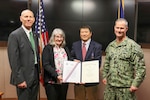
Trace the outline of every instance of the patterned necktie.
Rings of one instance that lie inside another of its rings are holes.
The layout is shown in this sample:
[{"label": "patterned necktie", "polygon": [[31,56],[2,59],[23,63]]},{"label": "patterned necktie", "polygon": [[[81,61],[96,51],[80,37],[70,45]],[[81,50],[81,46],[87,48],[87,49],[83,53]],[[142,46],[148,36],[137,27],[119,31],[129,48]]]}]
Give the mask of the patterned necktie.
[{"label": "patterned necktie", "polygon": [[33,36],[33,33],[32,32],[28,33],[30,34],[30,40],[32,47],[32,48],[34,51],[35,61],[35,65],[37,62],[36,58],[37,59],[36,55],[35,44]]},{"label": "patterned necktie", "polygon": [[85,45],[87,44],[83,43],[82,48],[82,54],[83,62],[85,60],[86,52],[86,46]]}]

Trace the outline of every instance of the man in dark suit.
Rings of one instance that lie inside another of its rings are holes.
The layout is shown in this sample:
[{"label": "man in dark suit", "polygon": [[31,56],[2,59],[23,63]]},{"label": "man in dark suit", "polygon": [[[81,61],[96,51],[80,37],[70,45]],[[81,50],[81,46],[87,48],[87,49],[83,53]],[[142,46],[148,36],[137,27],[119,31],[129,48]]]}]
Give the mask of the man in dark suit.
[{"label": "man in dark suit", "polygon": [[[96,42],[91,39],[92,35],[92,32],[90,26],[86,25],[88,26],[82,26],[80,29],[80,36],[81,40],[78,41],[73,43],[72,48],[71,54],[74,60],[79,61],[84,61],[99,60],[99,67],[101,64],[101,53],[102,45]],[[87,84],[82,83],[78,83],[76,84],[75,84],[74,88],[75,96],[75,100],[98,100],[98,94],[97,96],[98,87],[98,83],[85,83]],[[84,49],[85,47],[85,51]]]},{"label": "man in dark suit", "polygon": [[32,11],[27,9],[28,10],[24,10],[21,12],[20,21],[22,22],[22,26],[17,29],[10,34],[8,40],[8,56],[10,64],[11,70],[11,78],[10,82],[11,84],[16,86],[18,100],[37,100],[37,98],[39,87],[39,74],[38,53],[38,40],[36,35],[32,33],[32,26],[35,20],[35,19],[34,15]]}]

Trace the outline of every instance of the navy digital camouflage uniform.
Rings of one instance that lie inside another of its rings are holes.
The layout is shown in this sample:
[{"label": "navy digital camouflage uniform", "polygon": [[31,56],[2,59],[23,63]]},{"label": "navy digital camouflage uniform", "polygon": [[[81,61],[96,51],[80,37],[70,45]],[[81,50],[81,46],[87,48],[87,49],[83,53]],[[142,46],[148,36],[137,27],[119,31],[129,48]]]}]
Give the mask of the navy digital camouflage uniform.
[{"label": "navy digital camouflage uniform", "polygon": [[106,78],[107,80],[107,84],[104,93],[104,100],[136,100],[135,94],[134,92],[130,92],[129,89],[131,85],[137,87],[139,87],[142,82],[144,79],[146,73],[146,69],[144,60],[144,56],[140,46],[137,43],[130,39],[131,38],[126,37],[124,41],[117,45],[116,40],[112,41],[108,46],[106,49],[106,55],[104,64],[102,72],[103,76],[103,78]]}]

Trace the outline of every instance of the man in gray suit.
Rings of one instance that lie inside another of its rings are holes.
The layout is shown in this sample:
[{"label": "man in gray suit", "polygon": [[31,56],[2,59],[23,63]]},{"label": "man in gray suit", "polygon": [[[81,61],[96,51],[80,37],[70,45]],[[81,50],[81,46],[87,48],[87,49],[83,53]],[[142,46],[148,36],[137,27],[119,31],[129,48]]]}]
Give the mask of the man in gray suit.
[{"label": "man in gray suit", "polygon": [[14,31],[9,35],[8,42],[8,56],[10,64],[11,70],[11,78],[10,82],[11,84],[16,86],[18,100],[37,100],[37,98],[39,87],[39,66],[38,61],[39,63],[38,54],[38,40],[36,35],[32,33],[32,26],[35,20],[35,19],[34,15],[32,11],[27,9],[28,10],[24,10],[21,12],[20,21],[22,22],[22,26]]}]

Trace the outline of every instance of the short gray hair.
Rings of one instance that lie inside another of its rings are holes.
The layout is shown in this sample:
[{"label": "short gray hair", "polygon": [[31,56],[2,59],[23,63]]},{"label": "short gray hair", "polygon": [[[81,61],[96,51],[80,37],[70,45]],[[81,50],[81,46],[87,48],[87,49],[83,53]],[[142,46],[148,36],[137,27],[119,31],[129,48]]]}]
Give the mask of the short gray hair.
[{"label": "short gray hair", "polygon": [[63,41],[61,45],[61,47],[64,47],[66,44],[65,38],[65,34],[63,30],[59,28],[55,28],[52,33],[50,38],[49,43],[50,45],[55,46],[56,44],[54,41],[55,35],[58,34],[62,35],[63,39]]},{"label": "short gray hair", "polygon": [[126,19],[122,18],[118,18],[115,22],[116,25],[117,22],[121,22],[125,23],[125,24],[128,28],[128,23]]}]

